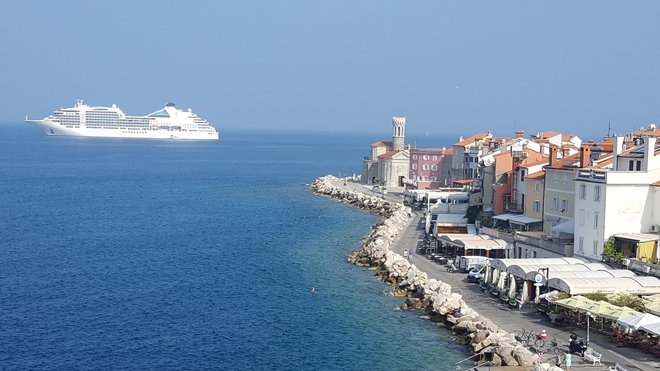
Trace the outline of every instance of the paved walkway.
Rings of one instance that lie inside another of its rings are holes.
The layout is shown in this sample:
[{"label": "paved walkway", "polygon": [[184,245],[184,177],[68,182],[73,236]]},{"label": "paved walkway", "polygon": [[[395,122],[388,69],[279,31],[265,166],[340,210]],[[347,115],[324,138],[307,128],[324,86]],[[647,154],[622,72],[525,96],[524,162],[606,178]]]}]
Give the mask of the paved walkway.
[{"label": "paved walkway", "polygon": [[[445,266],[440,265],[428,259],[424,256],[415,254],[412,259],[412,263],[432,278],[438,279],[451,285],[452,291],[461,294],[467,304],[482,315],[492,320],[506,331],[516,334],[520,333],[522,329],[530,329],[535,333],[540,333],[543,329],[547,330],[550,339],[556,337],[563,352],[567,352],[567,346],[570,334],[574,334],[586,339],[586,330],[577,328],[573,330],[553,326],[547,317],[535,310],[519,311],[514,309],[488,294],[481,291],[478,284],[467,282],[465,273],[448,273]],[[590,364],[585,364],[581,357],[573,355],[573,370],[606,370],[608,365],[621,364],[629,370],[660,370],[660,359],[655,358],[651,355],[632,348],[618,347],[607,340],[604,336],[590,332],[590,345],[596,351],[603,354],[602,359],[603,366],[594,366]],[[424,231],[421,221],[422,216],[421,212],[416,212],[409,225],[398,237],[392,247],[396,253],[403,254],[404,249],[421,247]],[[554,364],[555,355],[545,355],[546,361]]]},{"label": "paved walkway", "polygon": [[[570,329],[553,326],[546,316],[534,310],[522,311],[515,310],[490,295],[481,291],[478,284],[466,282],[464,273],[448,273],[445,266],[441,266],[422,255],[415,254],[412,259],[412,263],[416,265],[418,269],[428,274],[430,278],[434,278],[450,284],[453,292],[461,294],[464,300],[470,307],[491,320],[508,332],[517,334],[524,328],[538,333],[545,328],[551,340],[556,337],[560,345],[560,349],[566,352],[570,335],[574,334],[586,339],[586,331],[582,329]],[[581,357],[573,355],[573,365],[570,370],[607,370],[608,366],[612,366],[617,363],[623,366],[628,370],[660,370],[660,359],[633,348],[619,347],[607,340],[604,336],[594,333],[590,333],[590,345],[596,351],[603,354],[601,359],[603,366],[595,366],[585,363]],[[409,224],[402,232],[391,247],[397,253],[403,255],[403,250],[412,248],[416,250],[421,246],[424,234],[421,211],[415,213]],[[337,185],[349,190],[378,196],[393,202],[402,202],[403,198],[401,192],[388,192],[388,194],[372,193],[371,187],[354,182],[348,181]],[[555,355],[547,356],[546,360],[554,364]]]}]

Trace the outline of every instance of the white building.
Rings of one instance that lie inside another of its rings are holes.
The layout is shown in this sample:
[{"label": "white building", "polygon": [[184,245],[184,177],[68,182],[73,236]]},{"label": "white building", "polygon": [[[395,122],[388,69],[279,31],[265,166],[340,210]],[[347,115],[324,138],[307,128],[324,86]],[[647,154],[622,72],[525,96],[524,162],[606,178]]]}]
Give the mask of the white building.
[{"label": "white building", "polygon": [[398,187],[402,186],[409,173],[409,149],[405,144],[405,131],[406,121],[405,117],[392,117],[392,141],[382,141],[371,144],[371,156],[363,159],[362,182],[366,184],[372,184],[383,185],[389,187]]},{"label": "white building", "polygon": [[618,233],[658,233],[660,222],[660,148],[656,147],[656,137],[643,137],[644,143],[624,151],[624,138],[616,137],[614,143],[614,154],[612,162],[612,169],[589,167],[578,170],[575,177],[575,255],[599,260],[603,254],[604,242],[611,236]]}]

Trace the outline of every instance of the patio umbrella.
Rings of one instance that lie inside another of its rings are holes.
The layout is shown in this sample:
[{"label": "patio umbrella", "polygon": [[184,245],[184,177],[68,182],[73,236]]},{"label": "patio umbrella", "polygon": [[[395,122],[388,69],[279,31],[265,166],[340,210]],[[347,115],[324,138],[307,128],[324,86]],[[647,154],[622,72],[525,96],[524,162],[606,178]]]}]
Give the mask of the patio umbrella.
[{"label": "patio umbrella", "polygon": [[644,301],[645,311],[654,314],[658,316],[660,316],[660,298],[655,298],[654,300],[650,301]]},{"label": "patio umbrella", "polygon": [[576,295],[569,298],[558,300],[553,303],[563,307],[580,311],[585,312],[590,308],[597,304],[597,302],[580,295]]},{"label": "patio umbrella", "polygon": [[630,328],[638,329],[642,326],[656,323],[660,323],[660,317],[648,313],[644,313],[636,316],[624,317],[617,320],[617,324]]},{"label": "patio umbrella", "polygon": [[591,312],[592,317],[602,317],[603,315],[617,310],[619,307],[616,306],[608,302],[602,300],[591,304],[586,304],[584,311],[588,311]]},{"label": "patio umbrella", "polygon": [[651,334],[654,334],[660,336],[660,323],[654,323],[656,324],[651,324],[640,326],[640,330],[641,329]]},{"label": "patio umbrella", "polygon": [[610,310],[607,310],[600,314],[602,317],[613,320],[617,320],[621,318],[626,317],[641,315],[641,313],[627,307],[615,307]]}]

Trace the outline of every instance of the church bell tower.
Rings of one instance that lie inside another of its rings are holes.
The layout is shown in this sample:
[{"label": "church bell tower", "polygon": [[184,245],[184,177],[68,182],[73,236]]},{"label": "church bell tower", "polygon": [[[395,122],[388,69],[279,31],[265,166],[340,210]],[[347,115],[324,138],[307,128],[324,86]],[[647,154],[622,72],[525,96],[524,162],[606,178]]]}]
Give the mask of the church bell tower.
[{"label": "church bell tower", "polygon": [[406,117],[392,117],[393,135],[393,150],[399,150],[399,151],[404,149],[405,141],[405,133]]}]

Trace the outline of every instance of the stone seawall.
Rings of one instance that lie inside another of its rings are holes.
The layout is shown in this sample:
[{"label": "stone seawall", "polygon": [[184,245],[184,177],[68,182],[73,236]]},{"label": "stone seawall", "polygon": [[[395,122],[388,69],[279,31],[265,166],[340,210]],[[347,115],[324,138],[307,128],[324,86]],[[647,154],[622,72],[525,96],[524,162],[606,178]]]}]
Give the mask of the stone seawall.
[{"label": "stone seawall", "polygon": [[338,184],[342,180],[330,175],[318,179],[310,186],[311,190],[320,195],[327,196],[368,211],[380,217],[380,221],[373,227],[371,233],[363,241],[362,248],[349,254],[348,261],[357,265],[372,267],[380,279],[394,287],[396,295],[408,297],[401,309],[416,309],[426,311],[432,321],[446,323],[455,333],[464,337],[471,346],[475,354],[481,354],[483,359],[492,360],[492,366],[527,366],[538,370],[559,369],[546,364],[538,365],[539,357],[517,341],[513,335],[501,329],[493,322],[469,308],[459,293],[453,293],[450,285],[439,280],[430,278],[407,260],[390,249],[397,236],[408,224],[412,215],[410,208],[375,197],[347,190],[333,184]]}]

